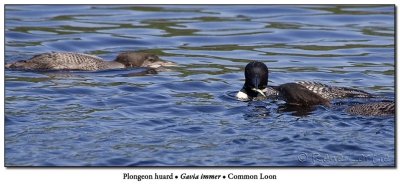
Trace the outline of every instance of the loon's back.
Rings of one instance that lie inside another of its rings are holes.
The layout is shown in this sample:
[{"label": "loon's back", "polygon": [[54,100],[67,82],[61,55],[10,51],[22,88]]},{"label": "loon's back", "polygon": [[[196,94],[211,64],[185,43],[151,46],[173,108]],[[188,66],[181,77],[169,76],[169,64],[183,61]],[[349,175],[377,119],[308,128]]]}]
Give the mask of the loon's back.
[{"label": "loon's back", "polygon": [[317,82],[311,81],[300,81],[295,83],[300,84],[300,85],[315,93],[328,100],[331,100],[337,98],[370,98],[374,96],[364,91],[351,88],[331,86]]},{"label": "loon's back", "polygon": [[395,103],[393,102],[374,102],[372,103],[362,104],[349,107],[346,111],[351,114],[356,115],[373,116],[377,116],[394,115],[395,113]]},{"label": "loon's back", "polygon": [[31,59],[19,61],[11,64],[7,64],[6,68],[18,69],[33,70],[99,70],[106,69],[110,68],[109,64],[117,65],[116,68],[123,68],[123,65],[115,62],[106,62],[102,59],[96,56],[86,54],[78,53],[59,53],[55,52],[53,53],[46,53],[33,56]]},{"label": "loon's back", "polygon": [[[300,81],[293,83],[289,83],[278,86],[269,86],[262,90],[266,96],[281,96],[286,97],[284,96],[298,95],[302,95],[306,98],[314,98],[317,97],[311,93],[313,93],[327,100],[330,100],[340,98],[370,98],[375,96],[367,92],[360,90],[351,88],[343,87],[332,86],[317,82],[311,81]],[[290,89],[289,94],[288,91],[283,89]],[[310,92],[306,92],[304,89],[308,90]],[[299,85],[297,88],[295,84]],[[287,92],[284,95],[283,92]],[[300,94],[304,92],[306,94]],[[290,86],[287,85],[290,84]]]}]

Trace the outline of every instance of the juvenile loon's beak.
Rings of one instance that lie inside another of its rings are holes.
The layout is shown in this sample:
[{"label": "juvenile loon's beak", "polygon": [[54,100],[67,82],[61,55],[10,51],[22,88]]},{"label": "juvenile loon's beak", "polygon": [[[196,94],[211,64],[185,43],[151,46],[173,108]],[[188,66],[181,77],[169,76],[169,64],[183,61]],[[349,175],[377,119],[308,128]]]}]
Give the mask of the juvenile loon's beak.
[{"label": "juvenile loon's beak", "polygon": [[177,66],[176,63],[164,60],[161,60],[159,61],[161,66],[167,66],[165,67],[173,66]]},{"label": "juvenile loon's beak", "polygon": [[163,60],[157,60],[157,61],[150,63],[145,63],[141,66],[153,68],[158,68],[162,66],[165,67],[176,66],[176,64],[172,62]]}]

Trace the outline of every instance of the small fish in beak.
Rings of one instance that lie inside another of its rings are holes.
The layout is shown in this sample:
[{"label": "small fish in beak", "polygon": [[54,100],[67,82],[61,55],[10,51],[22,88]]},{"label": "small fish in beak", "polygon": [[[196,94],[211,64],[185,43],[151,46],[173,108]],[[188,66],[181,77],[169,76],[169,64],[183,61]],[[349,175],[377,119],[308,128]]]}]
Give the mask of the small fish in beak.
[{"label": "small fish in beak", "polygon": [[266,97],[266,96],[262,90],[260,89],[254,88],[250,89],[252,90],[259,93],[263,96]]}]

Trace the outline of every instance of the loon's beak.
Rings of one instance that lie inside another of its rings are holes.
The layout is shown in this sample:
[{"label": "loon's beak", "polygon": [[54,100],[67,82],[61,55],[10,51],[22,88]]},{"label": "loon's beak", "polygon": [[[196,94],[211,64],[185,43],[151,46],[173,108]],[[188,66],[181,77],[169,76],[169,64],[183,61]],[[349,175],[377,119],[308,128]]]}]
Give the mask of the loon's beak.
[{"label": "loon's beak", "polygon": [[165,67],[174,66],[178,66],[174,63],[169,61],[161,60],[159,61],[162,66],[167,66]]},{"label": "loon's beak", "polygon": [[253,88],[250,90],[252,90],[259,93],[263,96],[266,97],[266,96],[262,90],[257,88]]},{"label": "loon's beak", "polygon": [[259,93],[263,96],[266,97],[266,96],[262,90],[260,89],[259,88],[260,82],[260,78],[258,74],[252,79],[252,82],[255,87],[255,88],[250,89],[252,90]]},{"label": "loon's beak", "polygon": [[159,60],[151,63],[147,63],[142,66],[147,66],[151,68],[158,68],[162,66],[164,67],[177,66],[175,63],[163,60]]}]

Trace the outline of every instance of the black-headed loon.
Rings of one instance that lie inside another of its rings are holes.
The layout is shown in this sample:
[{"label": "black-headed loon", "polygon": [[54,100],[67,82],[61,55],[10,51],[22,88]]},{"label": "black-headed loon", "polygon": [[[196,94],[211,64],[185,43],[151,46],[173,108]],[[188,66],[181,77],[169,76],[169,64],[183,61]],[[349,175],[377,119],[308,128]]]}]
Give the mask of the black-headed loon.
[{"label": "black-headed loon", "polygon": [[[373,95],[364,91],[345,87],[339,87],[331,86],[316,82],[303,81],[292,83],[288,83],[277,86],[268,86],[268,67],[262,62],[253,61],[247,64],[245,68],[245,83],[242,89],[238,92],[236,96],[239,100],[246,101],[260,96],[267,97],[275,96],[281,98],[286,101],[287,104],[293,105],[304,106],[321,105],[330,106],[330,100],[337,98],[346,98],[350,97],[359,98],[369,98],[374,97]],[[347,109],[346,112],[356,115],[372,115],[376,116],[383,115],[394,115],[395,111],[395,102],[375,102],[373,103],[362,104],[353,106]]]},{"label": "black-headed loon", "polygon": [[41,70],[39,71],[48,70],[80,70],[93,71],[98,70],[117,69],[133,67],[142,67],[157,68],[161,66],[172,66],[174,65],[170,62],[160,60],[157,55],[139,52],[124,52],[119,54],[114,61],[106,61],[99,57],[92,55],[80,53],[62,52],[54,52],[50,53],[45,53],[33,56],[33,57],[27,60],[21,60],[13,63],[7,64],[4,66],[9,69],[24,70]]}]

